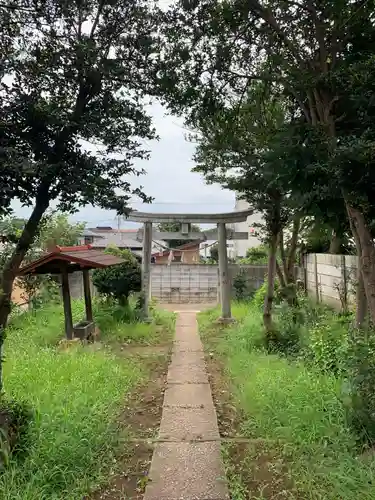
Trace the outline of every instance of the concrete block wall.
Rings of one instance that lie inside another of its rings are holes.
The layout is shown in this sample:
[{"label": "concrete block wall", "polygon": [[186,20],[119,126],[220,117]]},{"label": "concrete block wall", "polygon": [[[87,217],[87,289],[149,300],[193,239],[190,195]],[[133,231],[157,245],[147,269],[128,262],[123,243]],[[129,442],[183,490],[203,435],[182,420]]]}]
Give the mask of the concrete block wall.
[{"label": "concrete block wall", "polygon": [[[172,264],[170,265],[152,265],[151,270],[151,296],[160,302],[175,303],[215,303],[220,300],[219,274],[217,265],[193,264]],[[229,276],[232,293],[233,291],[233,280],[237,273],[243,268],[248,282],[249,289],[256,289],[260,287],[263,282],[266,271],[266,266],[236,265],[229,265]]]},{"label": "concrete block wall", "polygon": [[267,266],[263,265],[245,265],[231,264],[229,266],[229,270],[231,285],[232,298],[236,297],[235,296],[235,291],[233,286],[234,280],[237,274],[243,272],[245,276],[248,290],[256,290],[261,287],[265,279],[267,271]]},{"label": "concrete block wall", "polygon": [[218,296],[218,270],[217,266],[197,264],[172,264],[171,265],[155,264],[151,266],[151,296],[160,302],[169,303],[216,303]]},{"label": "concrete block wall", "polygon": [[355,301],[355,285],[357,277],[357,257],[353,255],[315,254],[308,254],[305,258],[304,262],[306,281],[306,288],[309,295],[320,302],[326,303],[338,309],[342,307],[343,302],[346,298],[348,306]]}]

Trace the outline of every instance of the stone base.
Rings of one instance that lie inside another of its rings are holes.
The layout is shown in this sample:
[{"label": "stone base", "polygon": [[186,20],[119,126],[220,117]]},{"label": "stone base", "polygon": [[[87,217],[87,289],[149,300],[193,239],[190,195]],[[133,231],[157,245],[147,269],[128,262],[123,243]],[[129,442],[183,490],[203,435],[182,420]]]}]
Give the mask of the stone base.
[{"label": "stone base", "polygon": [[233,318],[227,318],[220,317],[217,321],[218,324],[226,325],[230,325],[236,322],[237,321]]}]

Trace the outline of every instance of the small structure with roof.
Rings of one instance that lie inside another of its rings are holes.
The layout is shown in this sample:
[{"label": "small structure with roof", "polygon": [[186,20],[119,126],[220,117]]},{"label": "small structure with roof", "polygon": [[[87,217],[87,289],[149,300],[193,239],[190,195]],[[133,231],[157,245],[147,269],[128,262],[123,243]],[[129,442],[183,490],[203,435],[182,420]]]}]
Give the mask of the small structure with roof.
[{"label": "small structure with roof", "polygon": [[[65,331],[67,339],[72,339],[74,336],[82,339],[87,338],[93,334],[94,326],[90,285],[90,278],[89,271],[92,269],[101,268],[122,263],[124,260],[118,257],[98,250],[92,249],[90,245],[84,245],[82,246],[62,247],[58,246],[38,259],[21,268],[18,273],[19,276],[43,274],[61,275],[61,286],[64,309],[65,325]],[[69,282],[69,273],[82,270],[85,302],[86,319],[75,325],[73,323]]]},{"label": "small structure with roof", "polygon": [[200,246],[201,240],[197,240],[188,242],[173,249],[167,248],[157,252],[153,252],[151,256],[152,261],[156,264],[165,264],[170,262],[179,263],[191,264],[195,264],[199,263],[200,257]]}]

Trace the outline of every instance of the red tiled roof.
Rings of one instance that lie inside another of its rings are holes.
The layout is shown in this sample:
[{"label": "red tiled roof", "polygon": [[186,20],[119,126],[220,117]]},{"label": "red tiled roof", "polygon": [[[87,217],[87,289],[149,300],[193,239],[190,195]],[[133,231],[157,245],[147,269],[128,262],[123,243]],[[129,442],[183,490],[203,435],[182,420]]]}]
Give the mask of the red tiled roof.
[{"label": "red tiled roof", "polygon": [[60,267],[63,262],[70,264],[74,264],[83,269],[103,268],[112,265],[118,264],[123,262],[123,259],[118,257],[98,250],[92,249],[91,245],[84,245],[82,246],[61,247],[56,246],[53,250],[36,260],[19,269],[18,275],[34,274],[43,273],[56,272],[56,269]]}]

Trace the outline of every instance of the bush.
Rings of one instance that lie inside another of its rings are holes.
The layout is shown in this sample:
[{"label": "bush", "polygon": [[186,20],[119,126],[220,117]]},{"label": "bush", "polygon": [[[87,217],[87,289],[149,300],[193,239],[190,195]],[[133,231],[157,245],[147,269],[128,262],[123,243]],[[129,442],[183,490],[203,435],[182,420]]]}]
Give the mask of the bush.
[{"label": "bush", "polygon": [[307,362],[312,362],[323,372],[329,371],[337,375],[342,374],[347,369],[348,349],[348,324],[337,316],[332,314],[308,330],[308,340],[305,351],[304,357]]},{"label": "bush", "polygon": [[[258,309],[262,309],[264,305],[266,293],[267,293],[267,278],[265,275],[265,280],[261,286],[256,291],[253,298],[253,303]],[[280,295],[279,297],[280,286],[279,282],[276,278],[275,281],[274,303],[275,304],[276,304],[280,302]]]},{"label": "bush", "polygon": [[244,269],[240,269],[240,270],[235,276],[233,280],[233,286],[235,294],[235,298],[240,301],[241,300],[245,300],[250,298],[255,292],[249,287],[249,283],[247,277],[246,271]]},{"label": "bush", "polygon": [[302,328],[300,312],[298,308],[293,308],[284,303],[282,303],[277,315],[277,321],[275,330],[266,336],[266,344],[267,350],[271,353],[277,353],[289,356],[296,356],[299,352],[301,348],[302,342],[301,338],[302,334]]},{"label": "bush", "polygon": [[349,340],[347,355],[347,375],[346,379],[347,385],[346,404],[349,422],[356,433],[360,441],[368,444],[372,447],[375,443],[375,393],[374,389],[375,385],[375,340],[373,332],[369,335],[365,335],[359,331],[353,333]]},{"label": "bush", "polygon": [[33,415],[31,408],[27,403],[7,399],[3,396],[0,396],[0,470],[7,467],[10,463],[10,459],[19,459],[24,457],[27,453],[28,447],[30,440],[30,425]]},{"label": "bush", "polygon": [[122,258],[124,263],[101,269],[94,270],[92,279],[93,283],[100,293],[108,298],[113,298],[118,301],[120,305],[124,305],[128,303],[128,298],[132,292],[139,292],[141,289],[141,267],[135,256],[128,250],[121,250],[115,247],[107,248],[106,252]]}]

